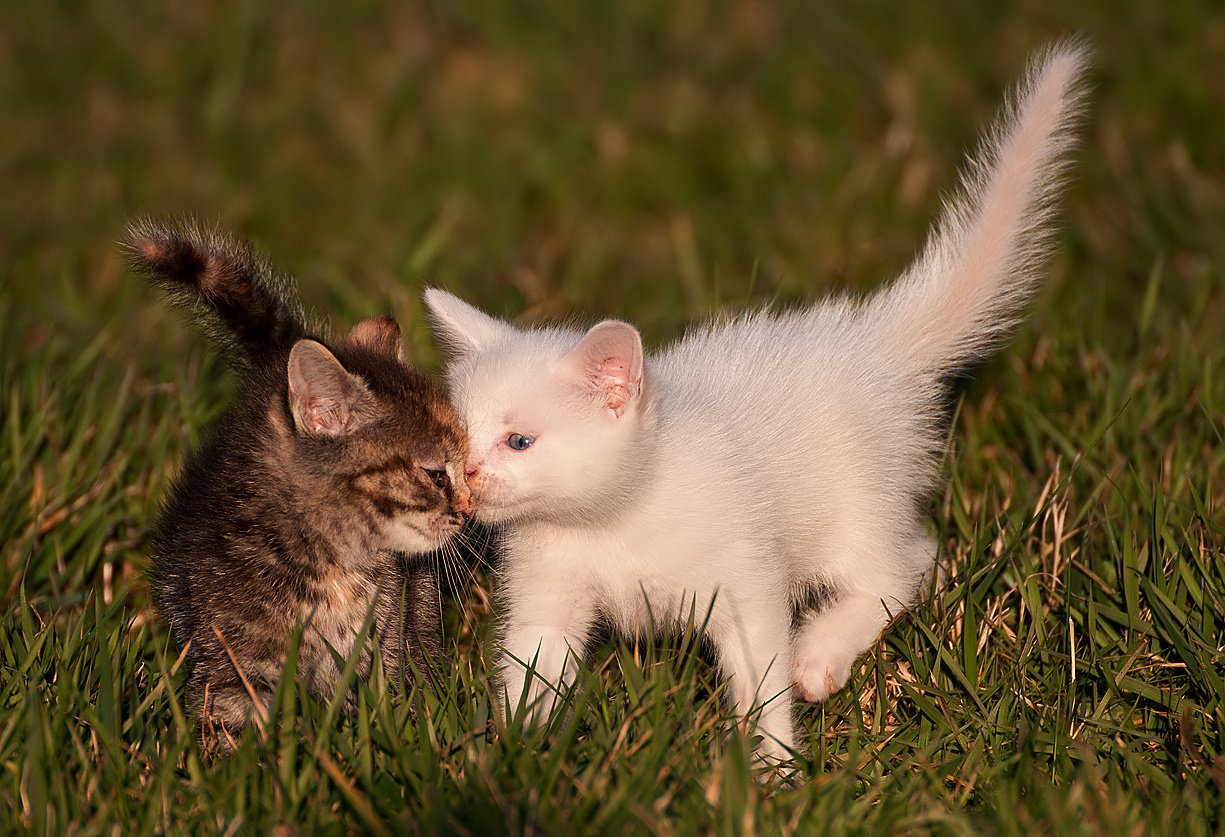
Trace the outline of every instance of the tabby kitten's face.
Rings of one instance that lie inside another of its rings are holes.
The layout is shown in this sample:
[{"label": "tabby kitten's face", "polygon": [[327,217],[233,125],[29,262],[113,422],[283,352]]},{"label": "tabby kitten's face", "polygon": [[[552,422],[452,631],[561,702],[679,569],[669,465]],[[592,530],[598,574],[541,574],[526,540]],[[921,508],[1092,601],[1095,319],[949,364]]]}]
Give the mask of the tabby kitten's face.
[{"label": "tabby kitten's face", "polygon": [[446,543],[474,513],[473,498],[464,478],[468,447],[463,425],[443,395],[429,379],[403,362],[399,327],[390,317],[376,317],[358,324],[333,352],[314,340],[301,340],[293,347],[288,362],[288,399],[295,440],[295,459],[304,471],[300,480],[314,483],[340,528],[357,527],[363,534],[363,547],[417,553],[432,551]]}]

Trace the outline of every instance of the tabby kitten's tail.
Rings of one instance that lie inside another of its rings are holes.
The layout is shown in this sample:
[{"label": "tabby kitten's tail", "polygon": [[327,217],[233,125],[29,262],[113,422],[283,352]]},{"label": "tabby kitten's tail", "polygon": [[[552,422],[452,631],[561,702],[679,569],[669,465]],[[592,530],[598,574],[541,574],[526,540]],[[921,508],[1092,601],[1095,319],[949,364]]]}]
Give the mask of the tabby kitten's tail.
[{"label": "tabby kitten's tail", "polygon": [[245,243],[232,238],[215,229],[206,228],[187,219],[166,222],[140,218],[130,222],[123,245],[134,268],[165,293],[170,303],[189,310],[200,325],[215,339],[237,365],[260,365],[262,361],[280,358],[309,333],[322,333],[315,323],[309,323],[293,282]]}]

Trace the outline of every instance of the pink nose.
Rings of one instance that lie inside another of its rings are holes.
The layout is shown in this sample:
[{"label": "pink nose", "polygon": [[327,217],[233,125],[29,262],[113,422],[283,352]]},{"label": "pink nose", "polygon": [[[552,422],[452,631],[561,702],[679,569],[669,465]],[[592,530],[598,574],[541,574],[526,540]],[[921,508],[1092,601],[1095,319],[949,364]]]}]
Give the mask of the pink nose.
[{"label": "pink nose", "polygon": [[465,470],[465,481],[469,480],[478,473],[480,467],[473,465],[469,465]]}]

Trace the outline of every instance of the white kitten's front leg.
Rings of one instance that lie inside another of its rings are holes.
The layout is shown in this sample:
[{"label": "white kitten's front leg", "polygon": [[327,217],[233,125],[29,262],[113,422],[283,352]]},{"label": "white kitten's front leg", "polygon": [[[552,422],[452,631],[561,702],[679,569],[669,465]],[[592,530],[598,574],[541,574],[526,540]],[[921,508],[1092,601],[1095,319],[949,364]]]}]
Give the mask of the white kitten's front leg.
[{"label": "white kitten's front leg", "polygon": [[587,632],[570,630],[559,624],[508,625],[502,642],[501,671],[503,706],[512,718],[524,710],[523,717],[534,724],[547,719],[564,691],[574,680],[587,637]]},{"label": "white kitten's front leg", "polygon": [[510,580],[505,596],[501,660],[502,704],[513,718],[523,709],[529,723],[537,723],[550,715],[561,693],[574,679],[595,618],[594,607],[579,588],[569,589],[563,581],[552,576],[534,580],[521,578]]},{"label": "white kitten's front leg", "polygon": [[791,696],[790,615],[787,607],[771,607],[757,603],[750,613],[737,613],[728,622],[711,620],[706,633],[716,644],[721,669],[730,682],[734,710],[742,716],[758,711],[756,732],[762,736],[760,753],[771,761],[788,761],[795,746]]}]

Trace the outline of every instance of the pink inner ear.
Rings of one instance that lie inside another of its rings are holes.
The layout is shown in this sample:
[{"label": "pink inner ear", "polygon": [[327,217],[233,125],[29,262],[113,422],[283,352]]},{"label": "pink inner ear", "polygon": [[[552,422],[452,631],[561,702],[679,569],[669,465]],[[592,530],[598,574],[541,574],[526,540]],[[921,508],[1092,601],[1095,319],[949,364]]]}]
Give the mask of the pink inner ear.
[{"label": "pink inner ear", "polygon": [[602,394],[607,408],[620,416],[640,388],[632,383],[629,370],[619,357],[607,357],[602,360],[594,363],[588,368],[588,380],[593,384],[596,391]]},{"label": "pink inner ear", "polygon": [[636,330],[627,324],[615,321],[606,321],[591,329],[564,361],[561,368],[565,374],[601,401],[603,406],[615,418],[619,418],[640,394],[642,386],[642,352],[640,339]]}]

